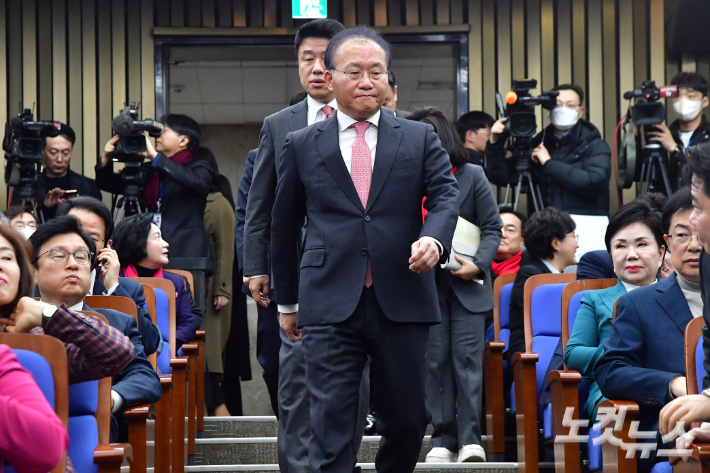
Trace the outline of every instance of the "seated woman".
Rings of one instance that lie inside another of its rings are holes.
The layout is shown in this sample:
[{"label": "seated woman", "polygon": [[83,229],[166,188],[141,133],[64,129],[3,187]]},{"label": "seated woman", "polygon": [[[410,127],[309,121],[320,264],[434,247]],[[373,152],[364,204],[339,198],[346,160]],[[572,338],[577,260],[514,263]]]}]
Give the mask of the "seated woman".
[{"label": "seated woman", "polygon": [[576,264],[575,253],[578,247],[575,232],[575,223],[568,213],[556,209],[552,207],[548,207],[532,215],[523,228],[523,237],[531,263],[523,267],[518,272],[511,293],[509,316],[510,335],[508,349],[503,355],[508,363],[508,369],[512,370],[511,360],[514,353],[525,351],[524,320],[524,286],[530,276],[549,273],[560,273],[568,266]]},{"label": "seated woman", "polygon": [[[593,378],[595,364],[604,351],[603,344],[611,332],[611,321],[615,302],[621,296],[632,290],[655,283],[658,279],[657,275],[663,261],[664,249],[663,233],[661,229],[661,216],[645,199],[637,199],[622,207],[611,219],[605,235],[605,243],[614,265],[614,271],[619,279],[615,286],[603,290],[586,292],[583,296],[570,337],[564,351],[564,362],[569,369],[579,371],[583,377]],[[587,416],[595,420],[597,407],[603,398],[596,381],[590,387],[588,399],[584,407]]]},{"label": "seated woman", "polygon": [[192,341],[195,334],[194,320],[195,316],[191,308],[192,294],[187,290],[185,280],[180,276],[167,272],[163,272],[162,268],[169,263],[168,252],[168,244],[162,237],[160,229],[153,221],[153,213],[144,213],[127,218],[116,226],[113,233],[113,247],[117,253],[121,264],[121,276],[130,277],[152,277],[168,279],[174,284],[177,296],[176,303],[176,350],[184,344]]}]

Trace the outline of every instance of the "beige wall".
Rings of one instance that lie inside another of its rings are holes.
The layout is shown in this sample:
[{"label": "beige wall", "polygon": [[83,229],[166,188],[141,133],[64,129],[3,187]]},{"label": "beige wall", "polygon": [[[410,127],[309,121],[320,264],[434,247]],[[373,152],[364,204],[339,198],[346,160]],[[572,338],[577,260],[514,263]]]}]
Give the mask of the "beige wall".
[{"label": "beige wall", "polygon": [[235,201],[236,202],[239,183],[243,174],[248,151],[257,147],[261,126],[256,125],[201,125],[203,147],[208,147],[215,155],[221,173],[229,179]]},{"label": "beige wall", "polygon": [[[141,102],[142,117],[155,117],[154,27],[162,34],[201,35],[290,35],[305,21],[290,19],[291,0],[0,0],[0,75],[0,125],[18,113],[18,103],[30,109],[36,103],[36,118],[68,122],[79,135],[71,169],[92,177],[96,158],[111,134],[111,120],[129,99]],[[586,114],[610,143],[619,117],[627,111],[621,94],[650,77],[660,85],[668,82],[680,70],[696,70],[707,77],[710,73],[710,56],[666,55],[664,28],[665,4],[663,0],[328,0],[329,16],[347,25],[368,24],[383,28],[388,33],[442,32],[452,28],[469,30],[469,71],[470,107],[495,114],[495,91],[507,92],[513,78],[536,77],[544,90],[567,80],[581,84],[587,93]],[[547,122],[539,109],[539,123]],[[616,207],[612,197],[612,212]]]}]

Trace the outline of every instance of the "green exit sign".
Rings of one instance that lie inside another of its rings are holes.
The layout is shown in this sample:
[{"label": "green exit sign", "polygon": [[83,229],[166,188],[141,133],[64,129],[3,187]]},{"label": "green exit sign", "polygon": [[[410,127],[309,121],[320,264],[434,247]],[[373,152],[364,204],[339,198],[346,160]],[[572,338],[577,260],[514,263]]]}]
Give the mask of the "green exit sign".
[{"label": "green exit sign", "polygon": [[297,19],[306,19],[327,18],[327,0],[292,0],[292,18]]}]

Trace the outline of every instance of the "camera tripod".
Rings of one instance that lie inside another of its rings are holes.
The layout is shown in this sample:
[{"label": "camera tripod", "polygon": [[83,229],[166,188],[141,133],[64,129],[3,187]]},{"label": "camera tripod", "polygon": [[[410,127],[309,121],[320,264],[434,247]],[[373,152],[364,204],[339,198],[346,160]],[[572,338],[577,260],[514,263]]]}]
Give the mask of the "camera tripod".
[{"label": "camera tripod", "polygon": [[[527,148],[521,151],[517,151],[513,153],[512,159],[518,157],[518,164],[515,166],[518,173],[518,177],[515,192],[515,199],[513,205],[514,210],[517,210],[519,202],[521,190],[523,186],[527,186],[527,194],[531,197],[535,211],[543,210],[544,206],[539,186],[534,183],[531,172],[532,165],[530,156],[531,154],[531,149]],[[508,199],[510,195],[511,183],[509,182],[506,187],[504,205],[509,205]]]},{"label": "camera tripod", "polygon": [[656,191],[654,184],[658,177],[659,169],[662,178],[666,196],[672,196],[672,191],[667,170],[663,158],[664,153],[662,153],[660,144],[656,143],[652,143],[645,146],[644,155],[638,187],[638,194]]},{"label": "camera tripod", "polygon": [[114,210],[114,224],[117,224],[127,217],[142,213],[145,210],[141,208],[139,197],[143,178],[143,174],[140,169],[140,162],[132,161],[127,162],[121,174],[121,180],[124,186],[123,198],[119,200]]}]

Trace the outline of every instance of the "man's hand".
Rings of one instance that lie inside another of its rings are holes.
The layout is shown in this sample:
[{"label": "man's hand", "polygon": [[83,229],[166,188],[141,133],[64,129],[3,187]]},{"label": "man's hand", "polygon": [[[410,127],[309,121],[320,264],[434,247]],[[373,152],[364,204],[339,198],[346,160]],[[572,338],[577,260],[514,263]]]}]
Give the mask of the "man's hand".
[{"label": "man's hand", "polygon": [[507,121],[507,118],[501,118],[495,122],[491,128],[489,139],[490,143],[493,144],[497,142],[500,137],[506,130],[505,122]]},{"label": "man's hand", "polygon": [[249,288],[250,280],[250,278],[248,277],[243,277],[243,285]]},{"label": "man's hand", "polygon": [[682,421],[686,426],[694,422],[701,422],[710,420],[710,397],[701,394],[699,395],[687,395],[679,398],[669,403],[661,410],[659,418],[659,429],[662,435],[664,435],[672,431],[678,421]]},{"label": "man's hand", "polygon": [[110,289],[119,283],[120,263],[116,251],[111,248],[107,247],[100,250],[98,256],[98,261],[103,261],[104,263],[101,268],[100,275],[102,281],[106,289]]},{"label": "man's hand", "polygon": [[116,150],[115,146],[119,139],[119,135],[114,135],[106,144],[104,150],[101,157],[101,167],[105,167],[109,162],[113,154]]},{"label": "man's hand", "polygon": [[0,324],[5,324],[8,332],[23,333],[27,333],[35,327],[41,327],[42,323],[42,312],[45,307],[50,305],[40,301],[36,301],[32,298],[28,297],[22,297],[18,303],[14,311],[10,314],[9,318],[0,318]]},{"label": "man's hand", "polygon": [[285,314],[283,313],[279,313],[280,321],[280,325],[287,335],[290,341],[294,342],[302,340],[302,334],[301,330],[297,328],[297,312]]},{"label": "man's hand", "polygon": [[455,258],[458,262],[462,264],[462,268],[456,271],[452,271],[452,275],[456,276],[468,281],[469,281],[482,271],[472,262],[464,259],[457,255]]},{"label": "man's hand", "polygon": [[214,304],[216,310],[220,310],[224,307],[229,303],[229,298],[225,296],[219,295],[220,296],[215,296]]},{"label": "man's hand", "polygon": [[44,200],[44,205],[46,208],[50,208],[62,203],[65,199],[63,197],[65,191],[59,188],[54,188],[48,192]]},{"label": "man's hand", "polygon": [[269,306],[270,301],[268,297],[270,287],[269,284],[269,276],[261,276],[263,277],[251,278],[249,281],[249,290],[251,291],[254,301],[266,308]]},{"label": "man's hand", "polygon": [[410,270],[420,274],[424,273],[432,269],[440,259],[439,247],[433,238],[425,236],[413,243],[411,247],[412,255],[409,260],[410,265],[409,268]]},{"label": "man's hand", "polygon": [[660,143],[668,152],[672,152],[676,148],[677,144],[672,135],[669,129],[664,122],[660,124],[653,125],[653,130],[648,133],[649,141],[654,142]]},{"label": "man's hand", "polygon": [[551,159],[550,155],[548,151],[542,143],[536,147],[532,152],[531,156],[532,160],[540,164],[540,165],[544,165],[544,164]]},{"label": "man's hand", "polygon": [[157,152],[154,147],[151,141],[152,140],[146,139],[146,145],[147,151],[142,153],[139,153],[139,155],[147,159],[152,162],[157,156]]},{"label": "man's hand", "polygon": [[673,396],[677,398],[683,396],[687,396],[686,377],[684,376],[677,376],[671,380],[670,385],[670,389]]},{"label": "man's hand", "polygon": [[[691,443],[706,443],[710,442],[710,427],[699,427],[690,430],[676,439],[676,450],[683,450],[690,449]],[[687,456],[680,456],[684,461],[688,461],[689,457]]]}]

